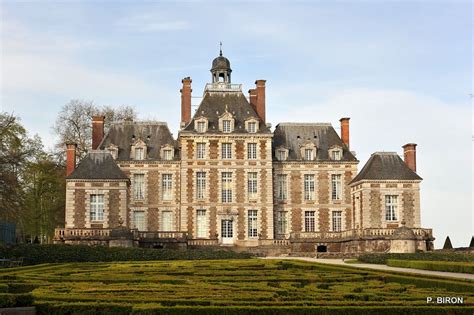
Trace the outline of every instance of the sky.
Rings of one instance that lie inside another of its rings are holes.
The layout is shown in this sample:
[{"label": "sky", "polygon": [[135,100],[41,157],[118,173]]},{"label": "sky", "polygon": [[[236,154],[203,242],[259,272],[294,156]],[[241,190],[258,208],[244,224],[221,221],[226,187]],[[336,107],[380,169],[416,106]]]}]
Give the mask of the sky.
[{"label": "sky", "polygon": [[[29,133],[40,135],[46,147],[51,149],[57,140],[51,128],[61,107],[72,99],[90,100],[99,105],[131,105],[137,110],[140,119],[166,121],[177,137],[180,117],[180,98],[181,78],[191,75],[193,96],[200,97],[206,83],[210,82],[211,61],[219,54],[219,41],[223,42],[223,53],[231,62],[233,83],[242,83],[244,92],[253,87],[256,79],[267,79],[266,97],[267,120],[275,126],[280,122],[331,122],[339,132],[339,117],[350,117],[351,149],[356,151],[360,170],[374,151],[395,151],[402,155],[402,145],[411,142],[418,143],[417,172],[423,179],[421,191],[422,226],[434,230],[436,248],[442,246],[448,234],[454,246],[467,246],[473,234],[473,157],[472,56],[472,5],[470,1],[181,1],[4,1],[0,2],[1,61],[0,66],[0,109],[19,116]],[[193,105],[199,105],[199,98],[193,98]]]}]

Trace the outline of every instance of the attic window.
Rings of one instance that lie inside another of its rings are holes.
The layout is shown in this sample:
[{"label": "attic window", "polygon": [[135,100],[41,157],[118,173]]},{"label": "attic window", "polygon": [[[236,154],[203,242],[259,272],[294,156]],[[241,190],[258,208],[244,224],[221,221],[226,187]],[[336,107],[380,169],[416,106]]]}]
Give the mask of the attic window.
[{"label": "attic window", "polygon": [[231,120],[223,120],[222,123],[222,131],[225,133],[230,133],[231,131]]},{"label": "attic window", "polygon": [[135,148],[135,160],[143,160],[144,158],[144,149],[142,148]]},{"label": "attic window", "polygon": [[256,133],[257,129],[256,122],[249,122],[248,125],[248,132],[251,133]]},{"label": "attic window", "polygon": [[332,151],[332,152],[331,156],[332,160],[341,160],[341,153],[338,149],[337,151]]},{"label": "attic window", "polygon": [[305,149],[305,160],[309,160],[310,161],[314,159],[313,154],[313,149]]},{"label": "attic window", "polygon": [[288,160],[287,159],[288,155],[288,151],[285,149],[278,149],[276,152],[276,156],[277,160],[282,161]]},{"label": "attic window", "polygon": [[207,131],[207,120],[204,118],[200,118],[195,121],[195,130],[199,133],[203,133]]},{"label": "attic window", "polygon": [[164,149],[166,150],[163,150],[163,160],[172,160],[173,158],[173,154],[172,150],[168,149]]}]

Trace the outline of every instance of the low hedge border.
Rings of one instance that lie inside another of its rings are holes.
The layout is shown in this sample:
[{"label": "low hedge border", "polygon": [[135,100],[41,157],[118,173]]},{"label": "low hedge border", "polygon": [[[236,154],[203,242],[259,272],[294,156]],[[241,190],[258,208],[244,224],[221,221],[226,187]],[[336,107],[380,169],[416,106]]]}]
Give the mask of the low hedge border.
[{"label": "low hedge border", "polygon": [[433,261],[441,261],[464,262],[474,262],[474,255],[457,253],[426,252],[421,252],[419,253],[379,253],[363,254],[358,257],[358,261],[366,263],[379,264],[386,264],[388,259],[402,260]]},{"label": "low hedge border", "polygon": [[434,261],[426,261],[406,260],[402,260],[388,259],[386,263],[388,266],[409,268],[422,269],[427,270],[448,272],[465,273],[474,274],[474,263],[460,262]]},{"label": "low hedge border", "polygon": [[305,315],[309,314],[322,315],[378,315],[382,314],[387,315],[419,315],[423,314],[436,315],[445,315],[443,314],[455,315],[472,314],[474,310],[474,306],[427,306],[406,308],[402,306],[392,307],[380,307],[376,306],[356,307],[251,307],[203,307],[199,306],[189,307],[172,307],[152,306],[134,307],[130,305],[89,303],[51,304],[42,303],[36,305],[38,314],[59,315],[59,314],[82,315],[105,314],[123,315],[127,314],[138,315],[150,315],[154,314],[167,315],[182,315],[186,314],[195,315],[252,315],[256,314],[269,315]]},{"label": "low hedge border", "polygon": [[232,259],[246,259],[252,256],[248,253],[239,253],[228,250],[200,249],[177,250],[171,249],[124,248],[100,246],[51,244],[49,245],[29,245],[21,245],[9,248],[0,247],[0,257],[10,258],[19,257],[24,257],[24,265],[33,265],[45,263],[89,262],[135,261],[170,260],[193,260]]}]

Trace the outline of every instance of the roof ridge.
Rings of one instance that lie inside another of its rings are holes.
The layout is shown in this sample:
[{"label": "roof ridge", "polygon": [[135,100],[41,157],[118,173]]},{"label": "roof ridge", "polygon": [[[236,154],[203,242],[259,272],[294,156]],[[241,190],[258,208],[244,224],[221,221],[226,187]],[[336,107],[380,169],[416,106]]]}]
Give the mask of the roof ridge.
[{"label": "roof ridge", "polygon": [[167,122],[161,121],[151,120],[135,121],[121,120],[119,121],[113,121],[112,120],[111,125],[153,125],[162,125],[167,126]]},{"label": "roof ridge", "polygon": [[332,126],[332,124],[330,123],[320,123],[316,122],[312,123],[306,122],[281,122],[276,125],[278,126]]}]

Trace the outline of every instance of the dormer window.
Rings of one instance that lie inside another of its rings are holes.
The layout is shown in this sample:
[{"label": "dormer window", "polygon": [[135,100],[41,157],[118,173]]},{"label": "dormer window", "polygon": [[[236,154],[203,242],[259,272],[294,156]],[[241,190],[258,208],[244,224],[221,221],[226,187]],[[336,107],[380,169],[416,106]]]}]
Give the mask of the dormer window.
[{"label": "dormer window", "polygon": [[173,160],[174,156],[174,147],[168,143],[161,148],[160,156],[161,155],[162,160]]},{"label": "dormer window", "polygon": [[219,130],[223,132],[224,133],[229,133],[233,132],[235,122],[233,117],[232,114],[227,111],[227,105],[225,111],[219,118]]},{"label": "dormer window", "polygon": [[203,133],[207,131],[207,127],[208,123],[207,124],[207,119],[203,117],[202,117],[195,120],[195,130],[199,133]]},{"label": "dormer window", "polygon": [[166,149],[168,150],[164,150],[163,153],[163,159],[166,160],[172,160],[173,157],[172,150]]},{"label": "dormer window", "polygon": [[248,133],[254,133],[258,132],[258,120],[254,118],[252,118],[246,121],[246,129]]},{"label": "dormer window", "polygon": [[300,151],[301,157],[303,160],[310,161],[314,161],[316,157],[316,148],[315,144],[311,142],[307,142],[307,143],[301,146]]},{"label": "dormer window", "polygon": [[343,156],[343,152],[341,147],[336,145],[335,145],[331,147],[330,146],[329,152],[329,156],[331,160],[337,161],[341,160]]},{"label": "dormer window", "polygon": [[131,149],[131,153],[130,155],[133,160],[142,160],[146,159],[147,155],[147,147],[145,142],[140,139],[139,139],[133,143]]},{"label": "dormer window", "polygon": [[283,161],[287,160],[288,156],[288,150],[284,148],[280,148],[276,150],[276,159],[279,161]]},{"label": "dormer window", "polygon": [[111,155],[112,155],[113,159],[117,159],[118,155],[118,147],[115,145],[114,144],[110,144],[107,148],[107,149]]},{"label": "dormer window", "polygon": [[230,133],[231,131],[231,120],[223,120],[222,123],[222,131],[225,133]]}]

